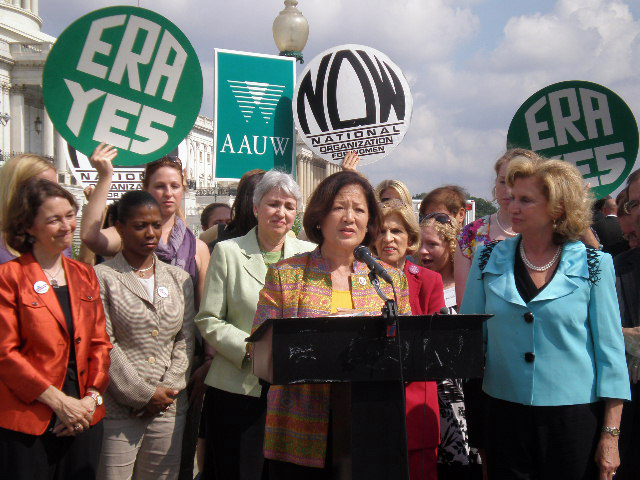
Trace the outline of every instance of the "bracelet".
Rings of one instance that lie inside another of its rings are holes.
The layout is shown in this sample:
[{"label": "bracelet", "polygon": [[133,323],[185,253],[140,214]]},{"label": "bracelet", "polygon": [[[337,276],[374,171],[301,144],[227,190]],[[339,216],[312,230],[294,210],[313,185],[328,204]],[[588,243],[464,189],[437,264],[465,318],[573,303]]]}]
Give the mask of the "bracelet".
[{"label": "bracelet", "polygon": [[601,433],[607,433],[614,437],[618,437],[619,436],[621,432],[619,428],[615,427],[603,426],[601,431],[603,432]]}]

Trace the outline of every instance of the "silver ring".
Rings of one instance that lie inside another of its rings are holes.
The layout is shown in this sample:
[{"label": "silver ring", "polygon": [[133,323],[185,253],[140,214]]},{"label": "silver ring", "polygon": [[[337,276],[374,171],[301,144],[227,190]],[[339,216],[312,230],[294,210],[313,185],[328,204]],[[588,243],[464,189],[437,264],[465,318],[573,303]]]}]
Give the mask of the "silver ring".
[{"label": "silver ring", "polygon": [[158,416],[163,416],[165,412],[164,411],[160,411],[158,414]]},{"label": "silver ring", "polygon": [[76,424],[75,426],[74,424],[74,430],[77,431],[82,431],[83,429],[83,428],[80,424]]}]

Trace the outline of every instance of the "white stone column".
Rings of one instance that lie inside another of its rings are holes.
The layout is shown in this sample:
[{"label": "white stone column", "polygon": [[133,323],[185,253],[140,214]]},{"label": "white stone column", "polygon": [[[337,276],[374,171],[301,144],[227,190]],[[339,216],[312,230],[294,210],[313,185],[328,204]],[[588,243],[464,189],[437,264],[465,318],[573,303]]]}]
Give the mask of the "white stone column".
[{"label": "white stone column", "polygon": [[13,2],[12,2],[14,6],[21,8],[21,0],[13,0]]},{"label": "white stone column", "polygon": [[44,113],[42,132],[43,135],[42,140],[42,152],[45,157],[53,157],[55,149],[54,148],[54,129],[53,124],[45,108]]},{"label": "white stone column", "polygon": [[63,179],[61,183],[67,183],[67,175],[68,171],[66,159],[67,159],[67,144],[63,137],[59,134],[57,130],[54,130],[54,142],[55,148],[54,163],[59,179]]},{"label": "white stone column", "polygon": [[310,159],[306,159],[305,164],[305,181],[307,190],[306,192],[306,196],[307,200],[309,199],[313,190],[313,181],[311,169],[311,161]]},{"label": "white stone column", "polygon": [[39,16],[39,0],[31,0],[31,11],[37,16]]},{"label": "white stone column", "polygon": [[11,142],[10,151],[13,152],[23,153],[25,148],[25,122],[24,99],[24,88],[19,86],[12,86],[10,93],[10,114],[11,118],[9,123],[11,131]]},{"label": "white stone column", "polygon": [[303,201],[304,203],[304,190],[302,178],[301,174],[302,160],[302,156],[300,155],[296,155],[296,180],[300,188],[302,196]]},{"label": "white stone column", "polygon": [[26,10],[31,10],[31,0],[22,0],[22,8]]},{"label": "white stone column", "polygon": [[[1,87],[1,97],[0,114],[9,113],[10,107],[10,88],[8,84],[3,83]],[[0,146],[4,154],[10,154],[10,147],[11,137],[10,132],[11,127],[10,125],[10,120],[8,124],[1,127],[2,134],[1,141],[2,142]]]}]

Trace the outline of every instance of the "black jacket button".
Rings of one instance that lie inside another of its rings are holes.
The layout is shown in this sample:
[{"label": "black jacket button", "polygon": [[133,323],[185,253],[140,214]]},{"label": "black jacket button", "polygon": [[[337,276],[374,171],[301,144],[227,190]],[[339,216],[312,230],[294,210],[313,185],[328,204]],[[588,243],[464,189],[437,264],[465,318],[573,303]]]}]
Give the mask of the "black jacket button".
[{"label": "black jacket button", "polygon": [[526,322],[527,323],[533,323],[534,319],[534,315],[532,312],[528,312],[524,314],[524,319]]},{"label": "black jacket button", "polygon": [[81,337],[77,337],[79,338],[76,338],[75,343],[78,344],[81,342]]},{"label": "black jacket button", "polygon": [[526,362],[530,363],[534,362],[535,358],[535,353],[531,352],[527,352],[524,354],[524,358]]}]

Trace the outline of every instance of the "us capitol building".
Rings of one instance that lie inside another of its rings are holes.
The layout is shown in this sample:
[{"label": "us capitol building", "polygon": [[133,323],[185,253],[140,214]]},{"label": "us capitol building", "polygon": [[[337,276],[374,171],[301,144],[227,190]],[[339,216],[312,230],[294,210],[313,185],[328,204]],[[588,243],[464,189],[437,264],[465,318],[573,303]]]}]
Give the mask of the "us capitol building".
[{"label": "us capitol building", "polygon": [[[11,156],[22,153],[35,153],[49,158],[55,164],[60,183],[74,193],[82,205],[83,200],[81,192],[84,185],[75,175],[67,143],[55,129],[44,107],[42,91],[42,73],[47,56],[56,38],[41,31],[43,20],[39,15],[39,0],[0,0],[0,165]],[[191,131],[178,148],[182,162],[186,169],[190,191],[185,200],[185,209],[191,225],[204,206],[213,201],[232,201],[236,184],[217,182],[213,176],[215,170],[213,150],[213,120],[200,114]],[[316,157],[297,136],[296,146],[297,176],[305,201],[319,182],[328,175],[340,170],[339,166]]]}]

